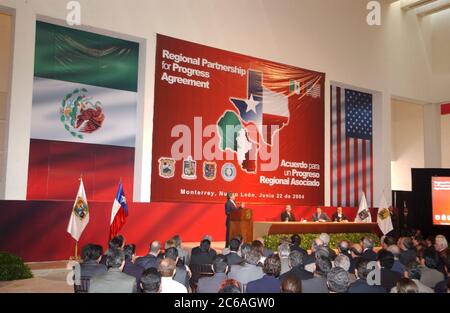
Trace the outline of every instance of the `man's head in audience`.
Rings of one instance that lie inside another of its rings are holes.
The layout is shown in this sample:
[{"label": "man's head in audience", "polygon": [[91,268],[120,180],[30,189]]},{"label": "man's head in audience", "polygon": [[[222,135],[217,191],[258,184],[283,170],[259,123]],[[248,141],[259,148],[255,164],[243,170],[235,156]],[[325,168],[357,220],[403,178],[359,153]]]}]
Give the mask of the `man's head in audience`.
[{"label": "man's head in audience", "polygon": [[281,269],[281,264],[280,257],[277,255],[273,254],[271,255],[265,259],[263,267],[263,271],[266,275],[270,276],[277,277],[280,275]]},{"label": "man's head in audience", "polygon": [[314,239],[312,243],[311,250],[313,253],[317,251],[318,248],[323,246],[323,241],[319,238],[315,238],[317,239]]},{"label": "man's head in audience", "polygon": [[212,265],[214,273],[226,273],[228,270],[228,266],[226,256],[219,254],[220,255],[216,255],[213,261],[213,265]]},{"label": "man's head in audience", "polygon": [[253,265],[257,265],[258,264],[260,260],[262,255],[261,254],[258,250],[252,249],[245,255],[245,259],[246,263]]},{"label": "man's head in audience", "polygon": [[370,250],[373,249],[374,245],[374,244],[373,240],[369,237],[364,237],[362,241],[363,251],[367,250],[366,249]]},{"label": "man's head in audience", "polygon": [[237,252],[238,252],[240,246],[240,242],[236,239],[232,239],[230,242],[230,251]]},{"label": "man's head in audience", "polygon": [[95,244],[87,244],[87,245],[83,247],[81,255],[82,255],[83,262],[94,261],[99,262],[103,254],[103,250],[102,246]]},{"label": "man's head in audience", "polygon": [[149,268],[142,273],[141,280],[141,287],[143,291],[143,293],[157,293],[161,292],[161,276],[157,269],[153,268]]},{"label": "man's head in audience", "polygon": [[173,260],[176,265],[179,259],[178,251],[175,247],[171,247],[166,250],[165,251],[164,257]]},{"label": "man's head in audience", "polygon": [[210,251],[211,243],[211,241],[207,239],[203,239],[200,244],[200,248],[201,252],[205,252],[206,253]]},{"label": "man's head in audience", "polygon": [[160,263],[158,267],[158,270],[161,275],[161,277],[167,277],[171,278],[175,275],[176,271],[176,265],[175,261],[170,258],[164,258]]},{"label": "man's head in audience", "polygon": [[394,256],[394,257],[397,261],[401,253],[400,248],[396,245],[392,245],[387,248],[387,251],[391,252]]},{"label": "man's head in audience", "polygon": [[327,277],[327,286],[331,293],[345,293],[347,290],[349,286],[349,276],[347,271],[340,267],[333,267],[328,273],[326,277]]},{"label": "man's head in audience", "polygon": [[349,253],[350,245],[349,241],[345,240],[343,240],[339,242],[338,247],[339,252],[343,254],[348,255]]},{"label": "man's head in audience", "polygon": [[320,258],[316,258],[315,265],[315,269],[314,273],[317,277],[318,276],[326,277],[326,276],[331,269],[332,267],[332,263],[329,258],[323,257],[318,257]]},{"label": "man's head in audience", "polygon": [[369,261],[364,259],[360,259],[358,263],[356,269],[356,275],[359,279],[366,280],[371,270],[368,266],[369,265]]},{"label": "man's head in audience", "polygon": [[321,258],[325,258],[329,259],[330,257],[330,252],[327,248],[322,246],[323,247],[318,247],[318,248],[315,252],[315,258],[317,259]]},{"label": "man's head in audience", "polygon": [[113,269],[118,269],[122,271],[125,264],[125,255],[123,250],[121,249],[111,249],[113,250],[109,250],[107,255],[106,262],[107,267]]},{"label": "man's head in audience", "polygon": [[348,256],[341,254],[335,258],[334,263],[335,267],[339,267],[343,269],[348,272],[350,268],[350,260]]},{"label": "man's head in audience", "polygon": [[155,255],[153,256],[158,256],[159,252],[160,254],[161,246],[159,241],[153,241],[150,245],[150,254]]},{"label": "man's head in audience", "polygon": [[175,242],[175,246],[178,248],[182,247],[181,246],[182,241],[181,236],[177,234],[178,235],[176,235],[171,239]]},{"label": "man's head in audience", "polygon": [[202,241],[205,240],[209,240],[211,243],[213,240],[213,239],[211,235],[208,234],[203,236]]},{"label": "man's head in audience", "polygon": [[408,237],[404,237],[402,241],[402,246],[401,244],[400,248],[405,251],[414,249],[415,248],[414,245],[412,238]]},{"label": "man's head in audience", "polygon": [[252,243],[252,248],[253,250],[257,250],[261,255],[262,257],[264,253],[264,246],[262,242],[258,240],[254,240]]},{"label": "man's head in audience", "polygon": [[418,257],[421,265],[431,269],[437,269],[439,265],[440,261],[439,254],[433,249],[427,248],[418,253]]},{"label": "man's head in audience", "polygon": [[390,270],[393,266],[395,261],[394,254],[393,256],[392,252],[385,250],[380,250],[377,256],[377,260],[380,267],[385,268]]},{"label": "man's head in audience", "polygon": [[328,245],[330,241],[330,236],[326,233],[321,233],[319,237],[320,239],[321,241],[322,239],[323,245],[324,246],[328,246]]},{"label": "man's head in audience", "polygon": [[295,234],[291,236],[291,244],[295,246],[300,246],[301,242],[301,237],[297,234]]},{"label": "man's head in audience", "polygon": [[176,248],[177,246],[175,240],[171,239],[170,239],[166,241],[165,244],[165,249],[172,248],[170,247],[174,247]]},{"label": "man's head in audience", "polygon": [[109,249],[123,249],[124,245],[125,245],[125,241],[123,236],[122,235],[118,235],[114,237],[109,241]]},{"label": "man's head in audience", "polygon": [[242,293],[242,289],[241,285],[237,280],[231,279],[227,279],[222,282],[219,288],[218,294],[219,293]]},{"label": "man's head in audience", "polygon": [[362,246],[360,244],[356,243],[353,243],[350,249],[351,255],[354,258],[359,257],[362,253]]},{"label": "man's head in audience", "polygon": [[285,243],[283,243],[278,246],[278,253],[280,258],[288,258],[290,253],[290,248],[289,244]]},{"label": "man's head in audience", "polygon": [[418,287],[415,282],[410,279],[406,278],[401,278],[399,282],[398,282],[396,286],[397,288],[397,293],[419,293]]},{"label": "man's head in audience", "polygon": [[396,245],[396,239],[394,237],[390,236],[384,236],[384,237],[381,244],[383,249],[387,250],[387,248],[393,245]]},{"label": "man's head in audience", "polygon": [[127,244],[126,246],[125,244],[123,251],[124,249],[125,261],[133,262],[132,261],[134,260],[135,256],[136,245],[134,244]]},{"label": "man's head in audience", "polygon": [[250,244],[246,243],[242,244],[240,248],[241,252],[241,257],[245,259],[246,259],[247,254],[252,250],[252,248]]},{"label": "man's head in audience", "polygon": [[435,241],[434,246],[437,252],[441,252],[447,250],[448,248],[448,243],[446,237],[442,235],[437,235],[435,239]]},{"label": "man's head in audience", "polygon": [[292,268],[297,268],[295,267],[303,268],[304,266],[305,255],[301,252],[297,250],[294,250],[290,252],[289,257],[289,267]]},{"label": "man's head in audience", "polygon": [[[292,275],[288,275],[287,277],[283,279],[281,286],[281,292],[284,293],[301,293],[301,283],[297,277]],[[299,252],[297,251],[292,251],[295,252]]]}]

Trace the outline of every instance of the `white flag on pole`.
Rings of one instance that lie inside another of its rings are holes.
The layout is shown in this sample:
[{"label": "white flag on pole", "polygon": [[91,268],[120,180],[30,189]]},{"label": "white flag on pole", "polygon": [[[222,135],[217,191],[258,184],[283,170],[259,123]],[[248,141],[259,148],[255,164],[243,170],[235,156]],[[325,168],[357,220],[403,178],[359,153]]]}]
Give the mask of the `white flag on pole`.
[{"label": "white flag on pole", "polygon": [[360,202],[358,211],[356,217],[354,221],[357,222],[365,222],[369,223],[372,222],[370,211],[369,211],[367,202],[366,197],[364,192],[363,191],[362,196]]},{"label": "white flag on pole", "polygon": [[387,201],[384,193],[383,191],[382,197],[380,201],[377,217],[377,222],[381,231],[382,231],[383,235],[385,235],[391,231],[393,230],[393,226],[391,216],[388,207]]},{"label": "white flag on pole", "polygon": [[89,211],[88,204],[84,187],[82,179],[80,177],[80,184],[76,198],[73,206],[72,211],[67,229],[67,232],[78,242],[82,233],[89,222]]}]

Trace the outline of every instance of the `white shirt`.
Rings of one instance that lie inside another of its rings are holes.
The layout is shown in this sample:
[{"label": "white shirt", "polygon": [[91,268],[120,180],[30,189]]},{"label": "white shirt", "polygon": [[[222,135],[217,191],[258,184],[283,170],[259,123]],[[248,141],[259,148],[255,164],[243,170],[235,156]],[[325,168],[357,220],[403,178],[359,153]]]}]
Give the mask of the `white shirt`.
[{"label": "white shirt", "polygon": [[187,291],[186,287],[182,284],[174,280],[170,277],[162,277],[161,280],[161,293],[187,293]]}]

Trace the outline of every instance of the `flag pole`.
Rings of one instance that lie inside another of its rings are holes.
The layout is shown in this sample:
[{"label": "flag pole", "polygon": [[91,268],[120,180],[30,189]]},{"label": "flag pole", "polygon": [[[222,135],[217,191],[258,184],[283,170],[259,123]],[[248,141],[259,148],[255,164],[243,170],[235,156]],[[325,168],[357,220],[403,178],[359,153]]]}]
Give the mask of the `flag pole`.
[{"label": "flag pole", "polygon": [[75,241],[74,254],[74,256],[72,256],[71,255],[70,260],[74,260],[76,261],[80,260],[80,257],[78,255],[78,241]]}]

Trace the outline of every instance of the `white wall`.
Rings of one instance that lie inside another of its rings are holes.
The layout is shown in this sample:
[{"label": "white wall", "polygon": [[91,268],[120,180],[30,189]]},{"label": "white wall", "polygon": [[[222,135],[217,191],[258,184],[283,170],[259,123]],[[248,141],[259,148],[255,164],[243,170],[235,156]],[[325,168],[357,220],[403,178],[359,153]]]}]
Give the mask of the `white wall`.
[{"label": "white wall", "polygon": [[[146,66],[140,71],[143,100],[141,125],[143,133],[137,136],[142,146],[137,148],[137,167],[140,171],[134,184],[141,188],[135,195],[135,200],[148,201],[150,197],[150,176],[153,105],[155,32],[232,51],[315,70],[327,72],[327,83],[331,80],[380,92],[381,102],[379,112],[380,137],[374,139],[379,152],[375,158],[375,200],[383,190],[390,191],[390,98],[392,94],[432,103],[437,101],[431,86],[432,77],[431,66],[427,60],[429,51],[420,29],[416,16],[402,13],[397,4],[383,5],[382,26],[368,26],[366,22],[366,0],[207,0],[186,1],[176,0],[94,0],[82,0],[82,25],[147,39],[144,59]],[[25,199],[26,192],[34,52],[35,19],[37,15],[60,19],[65,19],[65,0],[30,0],[26,1],[0,0],[0,5],[16,8],[16,31],[12,89],[8,157],[5,192],[8,199]],[[326,202],[329,203],[329,88],[326,88],[326,154],[325,158]]]},{"label": "white wall", "polygon": [[392,160],[391,165],[392,189],[396,190],[411,191],[411,168],[423,168],[425,164],[424,131],[424,106],[419,104],[397,100],[392,100],[392,117],[391,121],[392,139],[392,152],[391,150]]},{"label": "white wall", "polygon": [[442,151],[441,155],[442,167],[445,168],[450,168],[450,115],[443,115],[441,118],[441,143]]}]

